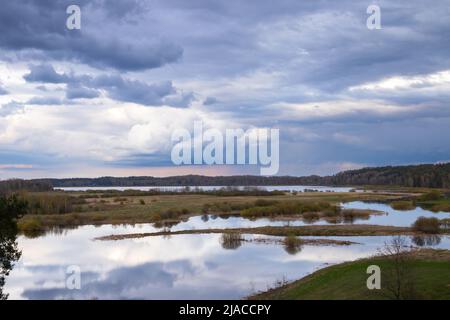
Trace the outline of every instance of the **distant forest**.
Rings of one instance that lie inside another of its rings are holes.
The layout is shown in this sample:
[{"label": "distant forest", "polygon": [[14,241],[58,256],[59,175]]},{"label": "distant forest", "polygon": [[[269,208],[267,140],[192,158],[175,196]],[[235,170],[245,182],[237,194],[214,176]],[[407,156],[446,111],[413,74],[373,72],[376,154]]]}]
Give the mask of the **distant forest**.
[{"label": "distant forest", "polygon": [[245,186],[268,185],[303,185],[346,186],[369,185],[390,185],[410,187],[450,188],[450,163],[443,164],[431,164],[366,168],[341,172],[335,175],[322,177],[314,175],[302,177],[284,176],[273,176],[269,177],[244,175],[238,176],[220,176],[214,177],[195,175],[164,177],[112,177],[87,178],[53,179],[19,180],[12,180],[0,181],[0,190],[26,189],[33,191],[47,191],[52,188],[69,187],[109,187],[118,186],[122,187],[145,186]]}]

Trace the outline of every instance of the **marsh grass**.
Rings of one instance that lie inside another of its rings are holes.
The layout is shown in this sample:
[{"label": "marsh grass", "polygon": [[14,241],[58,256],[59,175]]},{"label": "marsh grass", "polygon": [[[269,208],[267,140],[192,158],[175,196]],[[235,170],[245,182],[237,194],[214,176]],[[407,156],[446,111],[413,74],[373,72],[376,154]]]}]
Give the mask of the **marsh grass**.
[{"label": "marsh grass", "polygon": [[393,209],[398,210],[404,210],[402,211],[412,210],[416,207],[413,201],[405,200],[401,200],[403,201],[394,201],[390,203],[390,205]]},{"label": "marsh grass", "polygon": [[[292,208],[297,211],[295,203],[299,202],[304,204],[302,211],[315,212],[318,203],[328,203],[321,206],[320,215],[334,216],[340,209],[337,203],[358,200],[381,200],[391,197],[390,195],[369,193],[301,193],[295,197],[289,194],[275,195],[268,197],[244,195],[220,197],[215,195],[182,194],[184,193],[149,195],[145,192],[130,192],[114,191],[103,197],[105,191],[97,192],[73,192],[53,191],[55,192],[29,193],[37,202],[41,201],[46,205],[38,206],[39,210],[30,211],[22,220],[33,219],[36,214],[41,217],[39,221],[43,228],[52,227],[71,227],[75,225],[92,224],[98,225],[105,224],[138,223],[147,223],[180,220],[186,215],[192,215],[209,213],[216,216],[236,215],[247,209],[256,211],[243,216],[249,219],[255,219],[265,216],[260,214],[259,210],[267,210],[267,216],[281,217],[284,213],[293,218],[301,218],[301,216],[292,215]],[[114,198],[120,198],[121,202],[115,202]],[[141,204],[140,200],[144,200],[145,204]],[[136,193],[138,196],[128,196]]]}]

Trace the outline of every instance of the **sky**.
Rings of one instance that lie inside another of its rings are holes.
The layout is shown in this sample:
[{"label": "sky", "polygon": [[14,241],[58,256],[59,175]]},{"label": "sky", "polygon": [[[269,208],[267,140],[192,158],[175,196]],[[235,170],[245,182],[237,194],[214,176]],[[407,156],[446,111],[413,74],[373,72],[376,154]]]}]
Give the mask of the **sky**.
[{"label": "sky", "polygon": [[[205,127],[225,132],[228,128],[279,128],[279,175],[332,174],[344,170],[373,166],[445,162],[450,160],[450,1],[412,1],[230,0],[70,0],[0,0],[0,178],[77,177],[198,174],[213,175],[260,174],[256,165],[174,165],[171,159],[173,131],[182,128],[192,129],[194,122],[202,121]],[[74,4],[81,8],[81,29],[67,29],[67,7]],[[369,4],[380,7],[381,29],[368,29],[367,24]]]}]

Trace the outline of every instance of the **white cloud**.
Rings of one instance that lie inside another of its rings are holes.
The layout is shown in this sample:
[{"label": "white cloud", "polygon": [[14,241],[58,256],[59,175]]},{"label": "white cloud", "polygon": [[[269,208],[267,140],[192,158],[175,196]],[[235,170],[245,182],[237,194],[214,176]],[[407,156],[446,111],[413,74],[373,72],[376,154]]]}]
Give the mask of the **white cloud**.
[{"label": "white cloud", "polygon": [[272,105],[272,110],[278,110],[280,119],[300,120],[325,119],[335,117],[349,116],[369,113],[375,115],[393,115],[401,113],[406,113],[419,108],[415,106],[405,107],[387,103],[382,101],[366,100],[335,100],[333,101],[326,101],[310,103],[277,103]]},{"label": "white cloud", "polygon": [[349,87],[349,91],[367,90],[371,91],[386,90],[391,90],[412,89],[416,90],[421,88],[432,87],[438,88],[442,86],[446,86],[448,88],[450,85],[450,70],[445,70],[438,72],[424,75],[410,76],[398,76],[386,78],[379,81],[366,83],[361,85]]},{"label": "white cloud", "polygon": [[6,148],[12,146],[18,151],[42,153],[55,156],[59,158],[84,159],[96,161],[117,161],[136,154],[159,155],[166,155],[170,158],[172,132],[180,128],[192,129],[194,121],[203,121],[206,127],[212,127],[223,129],[231,125],[226,119],[222,118],[218,120],[213,115],[194,109],[182,109],[167,107],[147,107],[131,104],[88,107],[79,105],[44,107],[46,106],[25,106],[23,112],[11,114],[0,118],[0,147]]}]

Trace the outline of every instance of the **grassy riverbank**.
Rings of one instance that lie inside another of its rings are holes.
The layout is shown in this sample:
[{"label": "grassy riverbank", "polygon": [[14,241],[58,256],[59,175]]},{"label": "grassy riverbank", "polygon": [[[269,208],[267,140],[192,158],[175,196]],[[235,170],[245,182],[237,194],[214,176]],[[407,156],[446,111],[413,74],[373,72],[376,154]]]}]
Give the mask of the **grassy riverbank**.
[{"label": "grassy riverbank", "polygon": [[[367,300],[392,298],[389,291],[383,284],[383,274],[388,274],[394,267],[393,260],[386,257],[375,257],[371,258],[339,264],[322,269],[304,278],[284,286],[267,291],[250,297],[250,299],[282,299],[286,300],[299,299],[317,299],[321,300],[342,299],[349,300],[362,299]],[[414,299],[450,299],[450,250],[439,250],[423,249],[414,253],[406,266],[413,272],[414,282]],[[378,265],[381,269],[381,290],[368,290],[366,285],[367,275],[366,270],[369,265]]]}]

